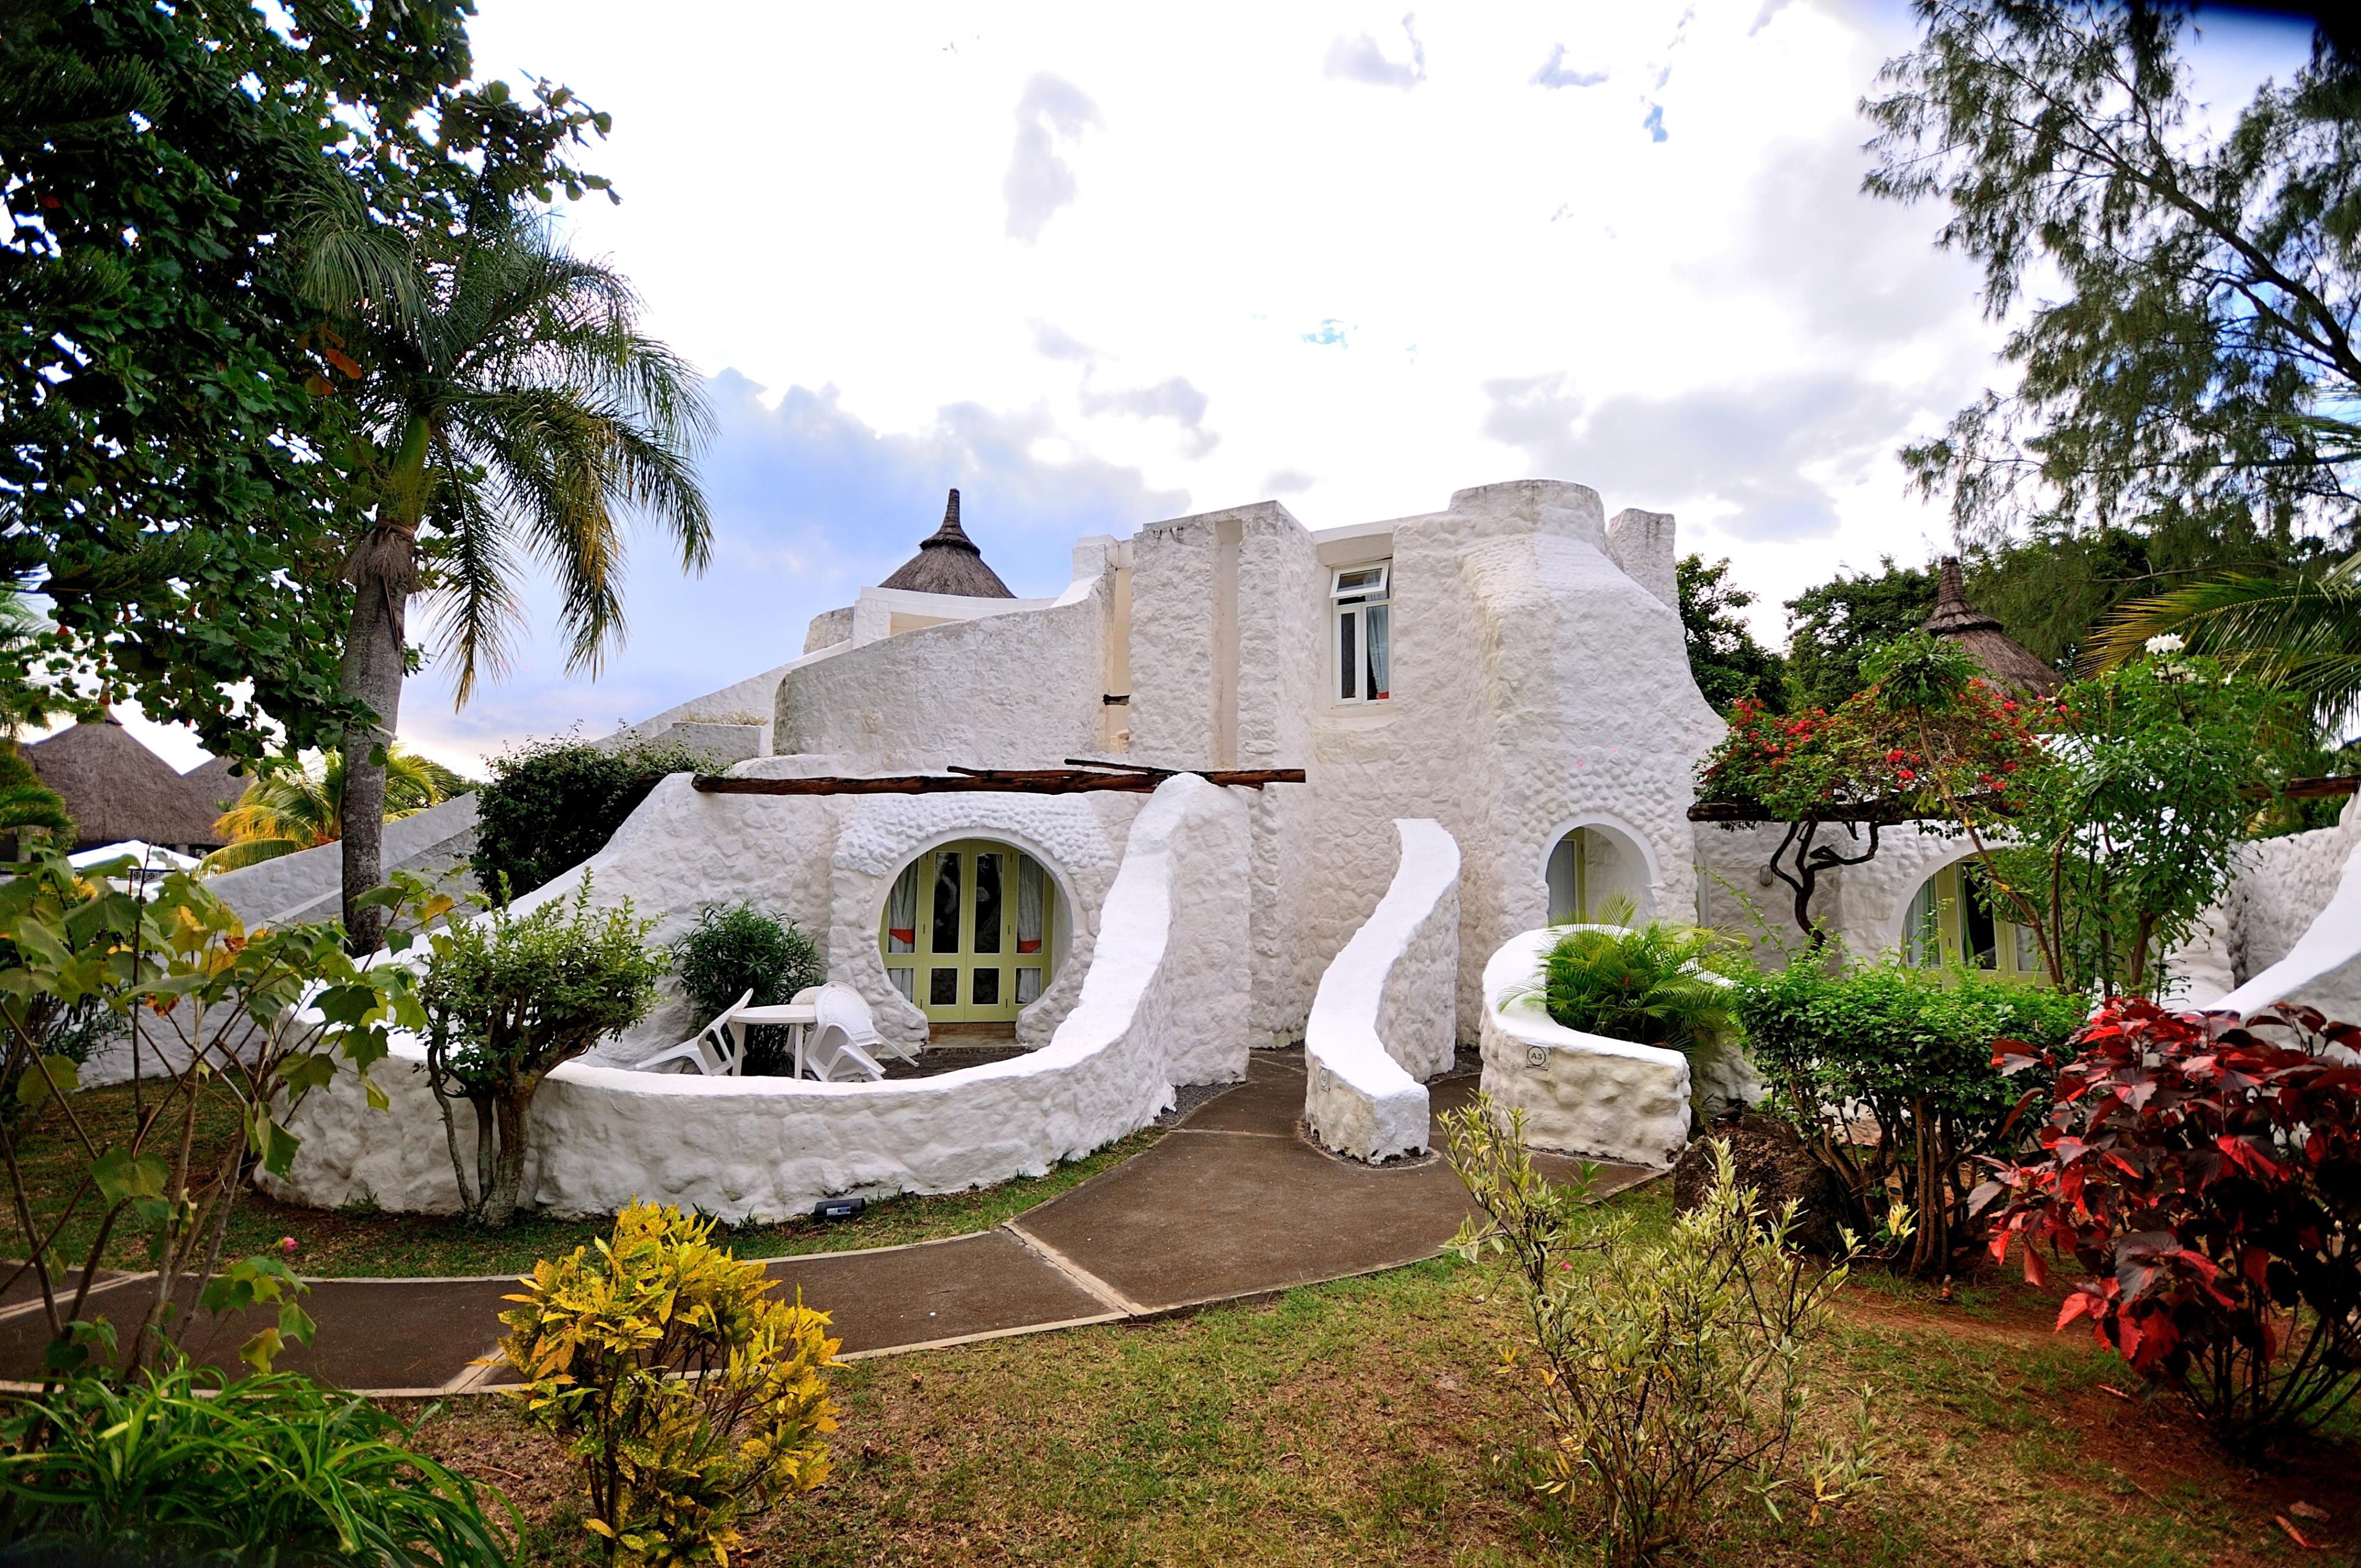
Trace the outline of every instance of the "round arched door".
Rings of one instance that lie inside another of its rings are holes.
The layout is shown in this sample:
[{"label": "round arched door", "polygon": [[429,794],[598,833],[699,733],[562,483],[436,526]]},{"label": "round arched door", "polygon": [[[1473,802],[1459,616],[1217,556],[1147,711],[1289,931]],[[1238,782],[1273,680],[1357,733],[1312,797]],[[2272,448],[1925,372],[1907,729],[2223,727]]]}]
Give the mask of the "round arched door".
[{"label": "round arched door", "polygon": [[891,888],[880,924],[880,951],[890,981],[934,1023],[1013,1023],[1020,1010],[1037,999],[1050,982],[1057,897],[1054,882],[1033,857],[1006,843],[972,839],[928,850],[903,870]]}]

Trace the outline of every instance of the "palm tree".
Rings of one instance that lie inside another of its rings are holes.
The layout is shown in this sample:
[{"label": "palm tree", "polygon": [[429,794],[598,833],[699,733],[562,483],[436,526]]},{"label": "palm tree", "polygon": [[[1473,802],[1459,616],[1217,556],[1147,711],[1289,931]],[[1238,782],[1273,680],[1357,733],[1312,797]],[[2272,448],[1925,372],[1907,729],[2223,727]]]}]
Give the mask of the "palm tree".
[{"label": "palm tree", "polygon": [[457,661],[456,697],[464,705],[480,675],[501,671],[519,617],[516,579],[527,556],[548,566],[563,593],[562,622],[572,641],[568,670],[594,672],[620,635],[624,549],[617,514],[637,512],[657,522],[679,546],[684,570],[702,570],[709,555],[710,523],[690,456],[710,426],[700,382],[692,367],[637,328],[638,302],[624,279],[602,264],[571,256],[536,216],[510,213],[430,245],[402,288],[354,289],[334,315],[361,439],[352,465],[368,519],[346,566],[356,595],[344,660],[343,691],[375,713],[375,724],[348,726],[343,738],[344,913],[354,950],[373,950],[385,916],[355,902],[380,881],[386,747],[398,719],[411,596],[427,590],[440,610],[439,652]]},{"label": "palm tree", "polygon": [[2092,661],[2098,668],[2114,667],[2136,657],[2158,636],[2180,636],[2191,652],[2210,654],[2268,685],[2300,692],[2311,699],[2316,718],[2327,733],[2340,732],[2361,714],[2361,552],[2322,570],[2271,576],[2235,573],[2217,576],[2121,608],[2094,641]]},{"label": "palm tree", "polygon": [[[236,806],[216,820],[215,828],[231,841],[204,857],[201,870],[210,872],[236,870],[342,839],[345,760],[341,753],[329,752],[319,767],[283,764],[268,769],[246,786]],[[384,820],[395,820],[426,809],[446,798],[434,763],[397,745],[386,751]]]}]

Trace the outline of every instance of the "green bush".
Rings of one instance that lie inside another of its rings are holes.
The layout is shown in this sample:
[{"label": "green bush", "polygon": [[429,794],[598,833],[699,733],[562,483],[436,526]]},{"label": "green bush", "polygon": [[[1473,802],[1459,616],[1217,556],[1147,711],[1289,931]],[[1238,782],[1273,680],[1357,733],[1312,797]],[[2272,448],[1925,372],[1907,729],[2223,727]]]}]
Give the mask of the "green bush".
[{"label": "green bush", "polygon": [[492,761],[493,782],[479,788],[474,872],[484,889],[513,896],[533,891],[597,853],[662,779],[675,773],[701,771],[706,764],[698,755],[675,744],[653,743],[613,748],[569,739],[533,742]]},{"label": "green bush", "polygon": [[[473,1483],[408,1447],[412,1430],[363,1398],[322,1388],[299,1375],[278,1373],[225,1382],[217,1370],[185,1365],[137,1375],[126,1387],[95,1376],[75,1376],[49,1393],[16,1400],[0,1420],[0,1492],[10,1503],[0,1541],[71,1544],[78,1552],[123,1553],[133,1561],[222,1553],[231,1561],[382,1564],[499,1565],[506,1560],[501,1540],[487,1521]],[[518,1523],[504,1497],[490,1493]]]},{"label": "green bush", "polygon": [[517,1309],[504,1314],[503,1356],[529,1380],[514,1395],[530,1420],[562,1438],[583,1470],[590,1507],[585,1527],[602,1541],[608,1563],[725,1565],[740,1520],[823,1484],[830,1471],[824,1437],[836,1427],[827,1376],[840,1342],[827,1336],[828,1314],[765,1297],[776,1288],[760,1263],[742,1263],[710,1242],[712,1223],[641,1201],[619,1213],[610,1240],[535,1266]]},{"label": "green bush", "polygon": [[[704,1023],[751,990],[752,1005],[764,1006],[788,1003],[797,992],[824,982],[827,970],[817,945],[792,922],[776,919],[746,902],[734,905],[708,905],[700,914],[697,927],[675,944],[672,956],[686,995]],[[782,1059],[785,1029],[758,1026],[750,1030],[742,1071],[756,1076],[781,1076],[791,1070],[791,1063]]]},{"label": "green bush", "polygon": [[1444,1118],[1450,1161],[1484,1215],[1465,1224],[1452,1245],[1466,1261],[1500,1257],[1526,1309],[1526,1342],[1504,1354],[1501,1371],[1522,1381],[1549,1427],[1540,1489],[1597,1511],[1596,1546],[1609,1564],[1643,1564],[1692,1531],[1736,1482],[1775,1508],[1779,1493],[1795,1491],[1817,1511],[1839,1505],[1872,1482],[1868,1392],[1851,1441],[1824,1442],[1806,1464],[1786,1463],[1811,1400],[1806,1357],[1828,1326],[1832,1299],[1849,1276],[1846,1259],[1827,1269],[1787,1245],[1795,1207],[1766,1216],[1754,1192],[1738,1188],[1729,1145],[1716,1143],[1716,1178],[1700,1206],[1675,1220],[1663,1242],[1638,1240],[1630,1215],[1589,1213],[1591,1170],[1569,1186],[1547,1182],[1524,1146],[1521,1112],[1502,1121],[1488,1095]]},{"label": "green bush", "polygon": [[1977,1157],[2008,1152],[2010,1139],[2038,1124],[2040,1108],[2018,1105],[2026,1091],[1993,1067],[1995,1042],[2015,1038],[2043,1051],[2058,1047],[2082,1025],[2089,1009],[2084,998],[1971,970],[1927,970],[1889,962],[1851,964],[1831,972],[1806,957],[1779,970],[1733,967],[1734,1000],[1752,1059],[1817,1157],[1839,1176],[1852,1198],[1851,1222],[1866,1233],[1897,1196],[1919,1217],[1909,1267],[1927,1276],[1948,1273],[1954,1250],[1971,1244],[1967,1201],[1978,1179]]},{"label": "green bush", "polygon": [[1543,958],[1543,1001],[1550,1016],[1564,1026],[1612,1038],[1679,1050],[1699,1069],[1736,1047],[1740,1032],[1730,989],[1705,971],[1722,942],[1712,933],[1695,927],[1653,922],[1636,929],[1578,929],[1566,932]]},{"label": "green bush", "polygon": [[[642,945],[653,922],[635,918],[630,901],[611,909],[592,909],[590,879],[586,875],[574,900],[553,900],[521,916],[502,908],[481,919],[453,923],[425,937],[429,955],[418,994],[426,1013],[427,1076],[441,1110],[463,1210],[491,1229],[506,1225],[519,1202],[532,1098],[549,1071],[642,1018],[654,1002],[655,982],[668,966],[667,955]],[[464,1098],[474,1106],[477,1131],[473,1181],[461,1157],[452,1100]]]}]

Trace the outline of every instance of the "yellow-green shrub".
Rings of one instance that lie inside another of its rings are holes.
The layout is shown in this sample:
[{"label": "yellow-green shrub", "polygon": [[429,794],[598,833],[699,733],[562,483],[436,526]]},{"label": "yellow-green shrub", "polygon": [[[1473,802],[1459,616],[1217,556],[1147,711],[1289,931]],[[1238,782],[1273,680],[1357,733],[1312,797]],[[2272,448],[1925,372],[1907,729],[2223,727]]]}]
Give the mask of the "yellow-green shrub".
[{"label": "yellow-green shrub", "polygon": [[538,1261],[516,1309],[504,1314],[503,1356],[530,1381],[515,1394],[531,1420],[564,1439],[583,1468],[590,1500],[586,1527],[604,1540],[607,1560],[636,1565],[725,1564],[740,1520],[822,1484],[830,1472],[824,1435],[836,1428],[827,1376],[840,1342],[827,1336],[829,1314],[764,1297],[773,1288],[759,1263],[743,1263],[709,1241],[711,1224],[642,1201],[619,1214],[611,1237],[559,1261]]}]

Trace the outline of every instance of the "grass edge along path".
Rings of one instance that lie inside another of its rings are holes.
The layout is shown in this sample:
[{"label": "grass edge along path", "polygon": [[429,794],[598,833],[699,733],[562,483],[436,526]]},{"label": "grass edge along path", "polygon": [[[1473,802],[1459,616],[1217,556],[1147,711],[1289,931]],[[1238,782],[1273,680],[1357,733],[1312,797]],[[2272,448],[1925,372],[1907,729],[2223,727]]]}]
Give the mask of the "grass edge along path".
[{"label": "grass edge along path", "polygon": [[[323,1278],[519,1276],[542,1257],[560,1257],[610,1233],[611,1215],[571,1222],[524,1213],[503,1232],[488,1232],[457,1216],[388,1213],[366,1203],[328,1211],[288,1203],[249,1189],[237,1201],[225,1256],[277,1250],[283,1236],[294,1238],[293,1266],[305,1277]],[[1036,1178],[1019,1178],[993,1187],[937,1195],[903,1194],[870,1203],[859,1218],[829,1222],[802,1218],[722,1227],[716,1237],[743,1258],[757,1259],[862,1249],[954,1237],[991,1229],[1150,1147],[1166,1131],[1152,1125]],[[80,1173],[77,1152],[65,1136],[60,1113],[48,1107],[39,1124],[20,1135],[20,1161],[31,1185],[35,1223],[46,1228],[65,1202]],[[128,1123],[130,1085],[83,1090],[74,1096],[77,1110],[87,1121]],[[111,1267],[137,1270],[148,1266],[141,1240],[126,1234],[113,1241],[104,1262]],[[79,1217],[61,1234],[52,1257],[78,1264],[94,1227]],[[204,1114],[198,1128],[201,1143],[237,1135],[234,1115]],[[27,1249],[20,1224],[9,1214],[0,1252],[20,1259]],[[440,1124],[426,1130],[441,1144]]]}]

